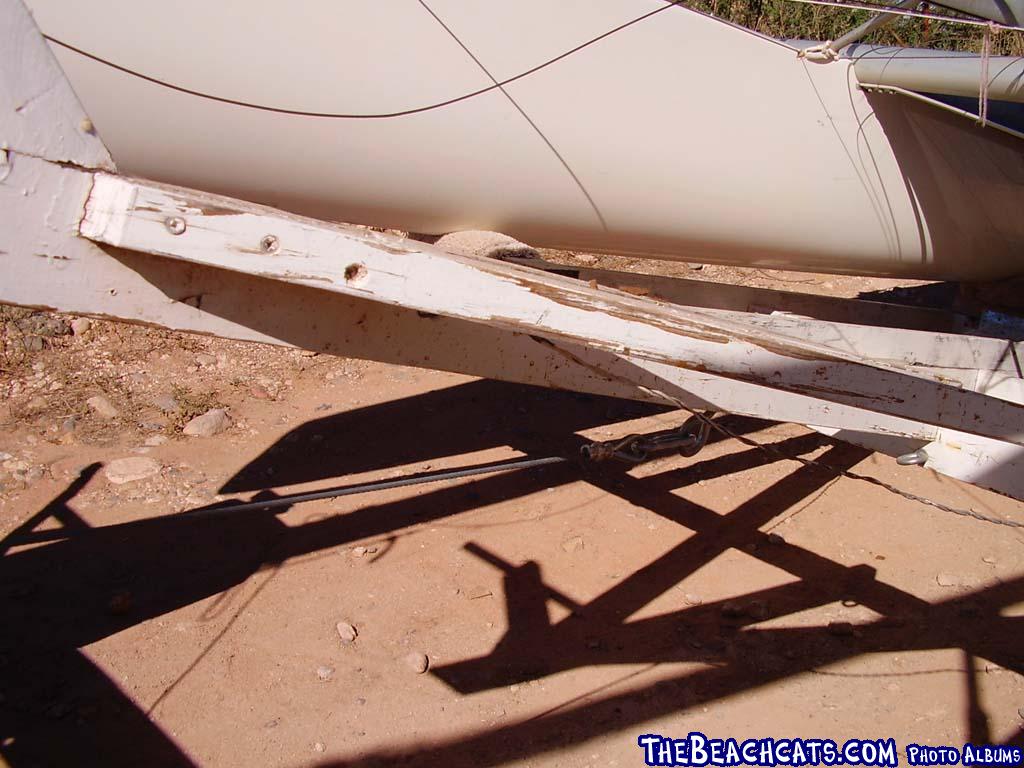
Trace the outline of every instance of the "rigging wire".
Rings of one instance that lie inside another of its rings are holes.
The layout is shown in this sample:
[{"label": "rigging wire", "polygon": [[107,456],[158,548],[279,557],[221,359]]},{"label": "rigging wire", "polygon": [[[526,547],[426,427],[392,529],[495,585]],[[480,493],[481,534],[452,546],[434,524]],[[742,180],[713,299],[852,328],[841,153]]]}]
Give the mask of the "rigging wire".
[{"label": "rigging wire", "polygon": [[322,112],[285,108],[224,97],[175,84],[143,73],[111,61],[47,34],[41,35],[52,43],[100,64],[149,83],[195,97],[230,105],[280,114],[327,119],[387,119],[422,113],[448,106],[497,90],[542,70],[594,44],[638,23],[684,3],[684,0],[670,0],[667,4],[611,29],[523,72],[485,87],[442,101],[423,106],[390,112],[374,113],[344,113]]},{"label": "rigging wire", "polygon": [[[422,106],[389,112],[365,113],[325,112],[287,108],[230,98],[190,88],[163,80],[109,60],[50,35],[41,34],[47,41],[99,64],[152,84],[194,97],[234,106],[279,114],[326,119],[387,119],[423,113],[449,106],[495,91],[538,72],[594,44],[638,23],[677,6],[686,7],[685,0],[665,0],[666,4],[609,30],[529,69],[485,87],[445,100]],[[992,22],[902,9],[866,2],[849,2],[845,0],[786,0],[792,2],[841,8],[849,8],[893,15],[901,15],[983,27],[993,33],[1004,30],[1024,32],[1024,27],[1002,25]],[[782,42],[769,38],[764,38],[773,42]],[[712,17],[727,23],[724,19]]]}]

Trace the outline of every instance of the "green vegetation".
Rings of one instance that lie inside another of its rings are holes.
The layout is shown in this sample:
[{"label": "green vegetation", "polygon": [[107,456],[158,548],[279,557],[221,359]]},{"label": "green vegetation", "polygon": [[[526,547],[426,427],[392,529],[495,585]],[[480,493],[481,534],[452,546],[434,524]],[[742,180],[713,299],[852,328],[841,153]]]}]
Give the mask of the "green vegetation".
[{"label": "green vegetation", "polygon": [[[687,0],[685,4],[695,9],[733,22],[773,37],[820,40],[835,39],[872,16],[870,11],[813,5],[785,0]],[[864,42],[914,47],[980,51],[984,32],[982,27],[913,17],[903,17],[868,37]],[[993,55],[1024,55],[1024,34],[1002,30],[993,36]]]}]

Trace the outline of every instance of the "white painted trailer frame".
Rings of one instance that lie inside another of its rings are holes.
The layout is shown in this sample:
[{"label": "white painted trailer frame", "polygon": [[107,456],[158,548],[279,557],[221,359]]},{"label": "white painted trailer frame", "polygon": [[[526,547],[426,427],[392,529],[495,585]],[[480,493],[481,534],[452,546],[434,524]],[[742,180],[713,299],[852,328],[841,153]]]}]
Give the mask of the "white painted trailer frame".
[{"label": "white painted trailer frame", "polygon": [[646,284],[669,302],[510,263],[451,254],[421,242],[301,217],[221,196],[120,176],[21,2],[6,0],[0,5],[12,23],[0,54],[0,258],[0,301],[249,340],[298,346],[330,353],[456,371],[519,382],[801,423],[895,456],[924,447],[928,468],[1024,499],[1024,395],[1018,342],[951,333],[879,327],[731,309],[685,306],[684,282],[602,274],[602,283]]}]

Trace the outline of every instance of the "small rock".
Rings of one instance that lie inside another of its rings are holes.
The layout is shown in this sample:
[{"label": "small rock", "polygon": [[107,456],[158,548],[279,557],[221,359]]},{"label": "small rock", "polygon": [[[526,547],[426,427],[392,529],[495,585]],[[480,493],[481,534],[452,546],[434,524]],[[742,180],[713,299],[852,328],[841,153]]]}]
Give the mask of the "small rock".
[{"label": "small rock", "polygon": [[264,387],[258,384],[254,384],[249,389],[250,395],[256,399],[267,400],[271,399],[271,396],[268,390]]},{"label": "small rock", "polygon": [[29,336],[24,336],[22,340],[24,349],[29,352],[40,352],[44,349],[45,345],[44,339],[40,336],[36,335],[31,335]]},{"label": "small rock", "polygon": [[168,439],[165,435],[152,435],[147,437],[143,444],[149,447],[156,447],[167,443]]},{"label": "small rock", "polygon": [[957,587],[958,581],[956,577],[947,573],[941,573],[936,576],[936,581],[939,586],[946,587]]},{"label": "small rock", "polygon": [[73,432],[77,425],[77,420],[73,417],[68,417],[62,420],[57,430],[63,434],[67,434]]},{"label": "small rock", "polygon": [[1018,708],[1017,712],[1019,717],[1024,720],[1024,707],[1020,707],[1022,708]]},{"label": "small rock", "polygon": [[406,656],[404,660],[408,667],[418,674],[425,673],[429,667],[429,659],[425,654],[417,652],[412,652]]},{"label": "small rock", "polygon": [[854,634],[854,630],[853,626],[850,622],[838,621],[836,622],[830,622],[827,628],[829,633],[835,636],[842,637],[849,637]]},{"label": "small rock", "polygon": [[116,484],[122,484],[147,478],[156,474],[161,470],[161,465],[152,458],[137,456],[112,460],[106,466],[104,472],[109,482]]},{"label": "small rock", "polygon": [[165,413],[175,413],[179,411],[180,406],[176,400],[172,395],[164,393],[153,398],[152,403],[160,410]]},{"label": "small rock", "polygon": [[562,542],[561,546],[564,551],[570,553],[580,551],[584,549],[584,540],[582,536],[574,536]]},{"label": "small rock", "polygon": [[691,270],[695,271],[699,271],[703,270],[705,265],[700,263],[689,263],[688,266]]},{"label": "small rock", "polygon": [[38,411],[43,410],[48,406],[46,399],[40,396],[36,396],[29,400],[26,406],[29,411]]},{"label": "small rock", "polygon": [[335,671],[331,666],[321,666],[317,668],[316,673],[319,680],[323,682],[327,682],[332,678]]},{"label": "small rock", "polygon": [[38,312],[16,323],[17,327],[24,333],[31,333],[43,337],[51,337],[67,335],[70,331],[70,325],[65,319],[52,315]]},{"label": "small rock", "polygon": [[195,356],[195,362],[202,367],[208,367],[216,365],[217,361],[216,356],[205,353],[200,353]]},{"label": "small rock", "polygon": [[584,264],[594,265],[598,260],[596,256],[588,254],[574,254],[574,258],[578,261]]},{"label": "small rock", "polygon": [[106,419],[112,419],[117,418],[120,414],[119,410],[103,395],[97,395],[90,398],[86,401],[87,406],[99,416]]},{"label": "small rock", "polygon": [[986,555],[982,557],[982,561],[988,564],[996,564],[996,558],[991,555]]},{"label": "small rock", "polygon": [[351,624],[345,621],[341,621],[336,624],[336,629],[342,644],[346,645],[354,643],[358,635],[357,629]]},{"label": "small rock", "polygon": [[316,742],[313,746],[314,752],[322,753],[326,751],[326,746],[321,742]]},{"label": "small rock", "polygon": [[76,336],[82,336],[90,331],[92,327],[92,321],[88,318],[80,317],[82,318],[77,318],[71,322],[71,327],[72,333]]},{"label": "small rock", "polygon": [[686,593],[684,596],[684,602],[689,605],[694,606],[700,605],[703,603],[703,599],[698,595],[690,593]]},{"label": "small rock", "polygon": [[768,543],[775,545],[781,545],[786,543],[784,538],[780,535],[773,532],[768,534],[767,539]]},{"label": "small rock", "polygon": [[188,422],[183,429],[183,433],[190,436],[205,437],[211,437],[221,432],[229,426],[230,422],[225,409],[214,408]]},{"label": "small rock", "polygon": [[357,546],[351,549],[352,556],[356,558],[363,558],[367,553],[367,548],[364,546]]}]

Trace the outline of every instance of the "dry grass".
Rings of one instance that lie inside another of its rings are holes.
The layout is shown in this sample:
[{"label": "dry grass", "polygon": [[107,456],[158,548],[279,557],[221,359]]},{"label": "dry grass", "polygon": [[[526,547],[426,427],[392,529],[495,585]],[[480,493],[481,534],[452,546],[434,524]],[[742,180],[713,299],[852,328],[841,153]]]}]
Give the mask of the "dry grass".
[{"label": "dry grass", "polygon": [[[687,0],[686,5],[700,11],[722,18],[776,38],[818,40],[835,39],[869,18],[871,11],[810,5],[786,0]],[[959,23],[909,17],[904,17],[866,38],[865,42],[887,45],[980,52],[984,33],[983,28]],[[1004,30],[993,37],[993,55],[1024,56],[1024,34]],[[931,7],[928,11],[955,18],[960,15]]]}]

